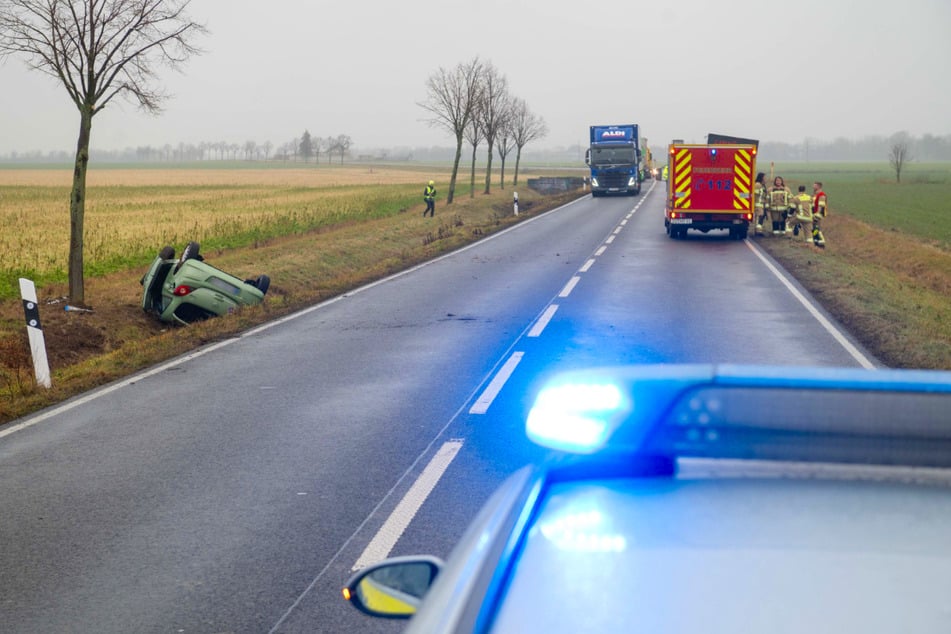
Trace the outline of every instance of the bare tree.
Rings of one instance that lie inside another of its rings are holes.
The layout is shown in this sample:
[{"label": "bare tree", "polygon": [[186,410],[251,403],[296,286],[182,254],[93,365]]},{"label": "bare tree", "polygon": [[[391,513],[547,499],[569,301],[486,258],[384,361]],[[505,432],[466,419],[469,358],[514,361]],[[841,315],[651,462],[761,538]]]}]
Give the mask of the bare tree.
[{"label": "bare tree", "polygon": [[472,148],[470,175],[470,198],[474,198],[475,184],[475,168],[477,151],[477,147],[484,139],[478,113],[474,113],[464,132],[465,138],[470,144]]},{"label": "bare tree", "polygon": [[482,62],[477,57],[470,61],[458,64],[452,71],[441,68],[429,77],[426,82],[427,94],[426,101],[417,104],[432,115],[427,121],[431,126],[443,128],[456,138],[456,150],[447,197],[447,204],[453,203],[458,167],[460,162],[464,135],[478,101],[481,85]]},{"label": "bare tree", "polygon": [[506,159],[511,150],[515,148],[515,144],[513,132],[511,126],[511,111],[508,116],[506,116],[499,139],[496,145],[496,149],[501,163],[500,174],[500,188],[504,189],[504,184],[505,180],[504,176]]},{"label": "bare tree", "polygon": [[510,98],[507,87],[507,79],[492,64],[486,64],[481,75],[481,81],[482,87],[479,108],[481,126],[488,146],[485,186],[484,194],[489,194],[491,190],[491,176],[493,152],[496,140],[502,131],[509,111]]},{"label": "bare tree", "polygon": [[191,21],[185,12],[190,0],[3,0],[0,4],[0,56],[23,55],[31,68],[50,75],[61,82],[79,111],[80,122],[70,203],[69,296],[73,303],[84,304],[83,229],[92,120],[116,95],[128,99],[149,113],[158,113],[166,96],[153,85],[160,64],[177,69],[192,55],[200,52],[192,43],[193,37],[205,32],[204,26]]},{"label": "bare tree", "polygon": [[249,161],[253,159],[257,149],[257,144],[252,140],[247,140],[244,144],[245,159]]},{"label": "bare tree", "polygon": [[521,155],[523,147],[532,141],[547,136],[548,130],[545,120],[530,111],[525,101],[521,99],[516,99],[512,109],[512,128],[514,141],[517,148],[515,171],[513,185],[517,187]]},{"label": "bare tree", "polygon": [[903,131],[892,136],[888,157],[889,163],[895,172],[897,184],[901,182],[901,174],[906,163],[912,160],[911,149],[911,143],[908,134]]},{"label": "bare tree", "polygon": [[336,137],[334,142],[335,148],[340,153],[340,161],[343,165],[345,155],[349,152],[349,150],[352,145],[352,140],[349,135],[341,134]]},{"label": "bare tree", "polygon": [[264,152],[265,161],[267,161],[270,153],[273,148],[273,143],[268,140],[261,146]]}]

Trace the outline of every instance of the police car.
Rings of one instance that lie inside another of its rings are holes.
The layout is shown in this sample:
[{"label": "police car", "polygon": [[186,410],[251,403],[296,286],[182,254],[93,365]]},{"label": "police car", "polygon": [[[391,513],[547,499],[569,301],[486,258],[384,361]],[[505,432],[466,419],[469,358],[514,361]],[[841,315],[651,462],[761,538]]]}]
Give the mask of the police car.
[{"label": "police car", "polygon": [[951,378],[951,372],[706,365],[658,366],[592,370],[560,376],[540,391],[525,425],[529,438],[555,452],[547,464],[527,467],[511,476],[488,502],[445,563],[432,557],[396,557],[355,573],[343,594],[356,608],[376,617],[409,618],[407,632],[664,632],[668,633],[805,632],[951,632]]}]

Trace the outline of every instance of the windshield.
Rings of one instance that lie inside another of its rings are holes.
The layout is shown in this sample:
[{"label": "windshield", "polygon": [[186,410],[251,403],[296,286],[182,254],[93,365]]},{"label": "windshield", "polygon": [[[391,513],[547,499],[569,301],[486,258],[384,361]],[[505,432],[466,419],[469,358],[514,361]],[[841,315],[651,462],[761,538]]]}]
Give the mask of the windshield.
[{"label": "windshield", "polygon": [[600,147],[596,146],[591,148],[591,164],[595,165],[616,164],[629,164],[635,162],[634,153],[634,148],[628,145],[627,146],[609,147]]}]

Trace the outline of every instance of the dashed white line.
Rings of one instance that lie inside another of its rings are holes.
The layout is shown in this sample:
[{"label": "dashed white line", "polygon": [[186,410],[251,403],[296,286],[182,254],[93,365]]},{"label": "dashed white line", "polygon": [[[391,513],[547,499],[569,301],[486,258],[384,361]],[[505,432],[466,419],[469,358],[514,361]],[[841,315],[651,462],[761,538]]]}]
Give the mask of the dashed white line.
[{"label": "dashed white line", "polygon": [[562,298],[568,297],[571,293],[580,280],[580,276],[573,276],[565,286],[559,294],[559,297]]},{"label": "dashed white line", "polygon": [[352,568],[355,571],[382,560],[387,557],[414,517],[462,447],[463,443],[459,438],[444,443],[369,543]]},{"label": "dashed white line", "polygon": [[613,232],[614,235],[616,235],[620,233],[622,231],[623,227],[619,226]]},{"label": "dashed white line", "polygon": [[606,244],[610,244],[614,242],[615,236],[614,235],[610,235],[605,241]]},{"label": "dashed white line", "polygon": [[595,262],[595,258],[591,258],[578,270],[581,272],[586,272],[593,266]]},{"label": "dashed white line", "polygon": [[485,414],[500,391],[512,374],[521,360],[525,353],[518,351],[513,353],[480,396],[469,410],[469,414]]},{"label": "dashed white line", "polygon": [[535,323],[527,335],[527,337],[536,337],[540,336],[551,320],[558,309],[558,305],[553,304],[548,306],[548,307],[539,319]]},{"label": "dashed white line", "polygon": [[595,253],[595,257],[599,257],[604,254],[604,253],[607,249],[607,247],[605,246],[601,246]]}]

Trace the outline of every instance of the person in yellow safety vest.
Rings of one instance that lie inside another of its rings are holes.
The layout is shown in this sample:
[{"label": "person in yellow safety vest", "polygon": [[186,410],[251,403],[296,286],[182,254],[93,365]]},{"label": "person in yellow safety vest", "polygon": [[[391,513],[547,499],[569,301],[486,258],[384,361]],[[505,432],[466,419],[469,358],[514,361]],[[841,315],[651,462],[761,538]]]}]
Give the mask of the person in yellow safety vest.
[{"label": "person in yellow safety vest", "polygon": [[805,185],[800,185],[796,197],[797,209],[794,218],[794,223],[793,236],[798,237],[806,243],[811,243],[813,240],[813,201],[812,196],[807,193]]},{"label": "person in yellow safety vest", "polygon": [[768,191],[767,203],[772,227],[772,235],[779,236],[785,234],[785,223],[789,210],[793,205],[793,196],[791,190],[785,185],[784,180],[781,176],[776,176],[772,185]]},{"label": "person in yellow safety vest", "polygon": [[667,181],[668,179],[668,165],[664,165],[662,169],[661,176],[662,181]]},{"label": "person in yellow safety vest", "polygon": [[816,246],[825,247],[825,241],[824,236],[821,230],[820,219],[824,219],[827,215],[827,196],[822,189],[822,182],[816,181],[813,185],[813,241]]},{"label": "person in yellow safety vest", "polygon": [[754,235],[763,235],[763,223],[766,217],[766,196],[767,192],[765,184],[765,174],[762,172],[758,172],[754,184],[754,206],[755,228]]},{"label": "person in yellow safety vest", "polygon": [[436,195],[436,190],[434,186],[434,181],[430,180],[424,191],[424,200],[426,203],[426,208],[422,214],[424,218],[428,213],[432,218],[435,210],[434,203]]}]

